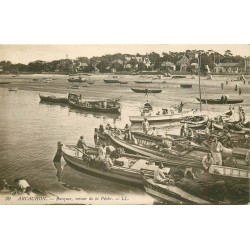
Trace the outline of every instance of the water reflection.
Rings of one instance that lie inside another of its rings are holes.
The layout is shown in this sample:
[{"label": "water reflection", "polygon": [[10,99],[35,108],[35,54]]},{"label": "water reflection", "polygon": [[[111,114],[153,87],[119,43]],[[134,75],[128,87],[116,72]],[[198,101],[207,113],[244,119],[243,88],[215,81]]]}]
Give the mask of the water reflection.
[{"label": "water reflection", "polygon": [[40,100],[39,105],[41,104],[41,105],[56,106],[66,107],[69,105],[65,103],[58,103],[48,102]]},{"label": "water reflection", "polygon": [[84,110],[76,109],[69,107],[69,112],[70,112],[83,115],[85,117],[91,116],[95,118],[107,119],[105,118],[111,119],[115,122],[116,121],[121,120],[121,118],[120,114],[116,114],[106,113],[105,114],[101,112],[97,112],[89,111]]}]

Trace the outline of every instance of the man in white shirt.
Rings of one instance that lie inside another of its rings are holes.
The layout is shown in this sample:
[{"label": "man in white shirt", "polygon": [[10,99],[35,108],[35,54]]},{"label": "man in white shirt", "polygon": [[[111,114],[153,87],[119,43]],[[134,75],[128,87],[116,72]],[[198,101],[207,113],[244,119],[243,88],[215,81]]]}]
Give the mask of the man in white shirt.
[{"label": "man in white shirt", "polygon": [[162,165],[164,164],[160,164],[160,165],[156,171],[154,173],[154,182],[157,183],[163,184],[167,184],[168,180],[167,178],[166,180],[166,177],[163,171],[164,166]]},{"label": "man in white shirt", "polygon": [[22,179],[15,179],[15,182],[17,186],[19,191],[22,193],[24,193],[28,187],[29,189],[30,187],[30,186],[26,180]]},{"label": "man in white shirt", "polygon": [[207,153],[207,155],[203,157],[202,164],[205,171],[206,172],[208,172],[210,167],[210,166],[214,164],[214,161],[212,157],[212,155],[209,151],[209,153]]}]

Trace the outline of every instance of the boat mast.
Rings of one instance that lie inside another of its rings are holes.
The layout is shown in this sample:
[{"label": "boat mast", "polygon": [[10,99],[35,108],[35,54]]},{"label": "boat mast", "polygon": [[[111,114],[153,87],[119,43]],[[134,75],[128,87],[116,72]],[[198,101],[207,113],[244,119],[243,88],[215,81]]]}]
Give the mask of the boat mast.
[{"label": "boat mast", "polygon": [[200,103],[200,113],[202,111],[201,98],[201,93],[200,78],[200,70],[201,58],[201,54],[198,54],[198,71],[199,85],[199,89]]}]

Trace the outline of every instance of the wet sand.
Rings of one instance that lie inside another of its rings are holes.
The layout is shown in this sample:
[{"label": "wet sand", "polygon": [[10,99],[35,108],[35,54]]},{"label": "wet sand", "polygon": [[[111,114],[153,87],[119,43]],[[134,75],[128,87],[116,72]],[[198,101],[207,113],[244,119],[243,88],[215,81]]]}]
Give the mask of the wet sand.
[{"label": "wet sand", "polygon": [[[56,75],[34,74],[32,75],[20,75],[16,77],[12,77],[9,75],[0,75],[0,81],[10,81],[10,84],[0,85],[1,88],[17,87],[20,90],[36,91],[42,93],[46,92],[53,93],[59,93],[63,94],[72,93],[77,93],[81,94],[83,98],[101,99],[118,97],[122,96],[121,102],[129,102],[134,104],[140,106],[147,100],[156,108],[160,108],[164,107],[168,108],[172,105],[179,104],[181,101],[185,104],[184,109],[195,109],[199,110],[200,106],[195,97],[199,97],[199,90],[198,77],[192,80],[190,74],[184,79],[172,79],[168,77],[163,77],[160,79],[155,79],[155,76],[145,77],[127,75],[117,76],[117,80],[128,81],[128,84],[111,83],[111,84],[104,83],[103,79],[115,79],[110,75],[100,75],[82,76],[88,80],[96,82],[88,87],[83,87],[84,83],[79,83],[80,89],[71,89],[72,83],[68,82],[69,75]],[[207,80],[207,77],[203,76],[201,78],[201,86],[202,98],[220,98],[222,94],[227,94],[231,98],[243,98],[244,102],[241,104],[247,115],[250,113],[250,76],[246,76],[246,85],[241,81],[236,81],[236,75],[229,75],[227,76],[214,76],[215,80]],[[131,87],[152,88],[161,88],[163,91],[159,94],[150,94],[148,95],[132,92]],[[230,105],[207,105],[203,104],[202,107],[203,111],[219,112],[223,112],[227,110]],[[144,84],[140,84],[133,82],[136,80],[144,80],[142,79],[152,80],[152,83]],[[180,88],[180,84],[184,83],[193,84],[193,87],[189,89]],[[233,89],[237,83],[242,89],[242,93],[241,95]],[[46,82],[42,79],[47,77],[52,78],[52,82]],[[221,88],[221,83],[224,83],[224,89]],[[34,81],[33,79],[39,79],[38,81]],[[236,103],[236,108],[240,105]],[[228,80],[228,84],[226,84],[226,80]]]}]

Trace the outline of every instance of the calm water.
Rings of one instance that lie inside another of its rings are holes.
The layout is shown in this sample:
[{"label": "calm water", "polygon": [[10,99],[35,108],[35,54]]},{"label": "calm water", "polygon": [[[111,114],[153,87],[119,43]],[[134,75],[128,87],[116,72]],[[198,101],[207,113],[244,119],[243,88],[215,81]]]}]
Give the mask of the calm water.
[{"label": "calm water", "polygon": [[93,130],[102,123],[106,124],[107,122],[114,123],[119,127],[123,127],[128,120],[128,112],[132,113],[139,108],[134,106],[132,103],[124,103],[122,109],[122,116],[114,115],[93,114],[76,111],[65,106],[44,104],[40,103],[38,92],[26,91],[9,92],[7,89],[0,89],[0,136],[1,140],[0,149],[0,178],[5,178],[9,183],[13,183],[14,179],[18,177],[23,177],[33,186],[38,187],[53,192],[66,193],[70,191],[76,192],[95,193],[119,195],[135,195],[151,202],[152,198],[141,189],[93,177],[73,169],[62,160],[64,167],[63,183],[58,182],[56,175],[56,169],[52,161],[55,154],[58,140],[64,143],[76,143],[80,135],[84,135],[88,145],[94,145],[93,134]]}]

